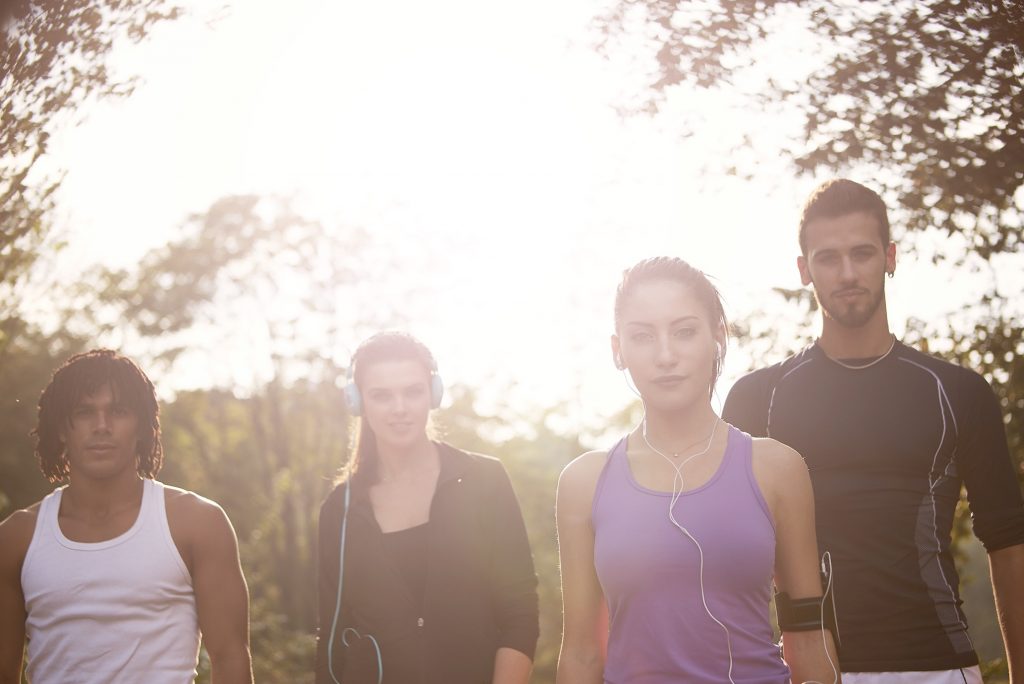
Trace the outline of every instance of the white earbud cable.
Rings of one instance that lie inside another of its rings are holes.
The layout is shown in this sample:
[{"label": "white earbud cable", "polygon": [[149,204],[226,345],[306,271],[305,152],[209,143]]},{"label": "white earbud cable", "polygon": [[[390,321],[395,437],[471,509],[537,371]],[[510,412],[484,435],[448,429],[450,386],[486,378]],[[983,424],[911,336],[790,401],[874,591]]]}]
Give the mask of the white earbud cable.
[{"label": "white earbud cable", "polygon": [[674,513],[674,506],[682,494],[685,484],[682,469],[691,460],[708,452],[721,420],[716,416],[712,430],[705,448],[701,451],[689,456],[677,466],[670,458],[650,444],[647,436],[646,405],[642,396],[632,383],[627,370],[623,367],[622,371],[628,387],[637,395],[641,402],[643,409],[643,415],[638,426],[641,430],[641,437],[648,448],[665,459],[675,472],[673,480],[673,489],[668,510],[668,518],[671,523],[692,541],[698,550],[699,566],[699,585],[703,607],[710,618],[725,631],[727,650],[729,659],[728,674],[728,680],[731,684],[735,684],[732,674],[733,670],[733,655],[731,645],[731,636],[727,626],[714,615],[708,606],[704,589],[703,575],[704,567],[704,557],[703,550],[700,544],[692,534],[676,520]]},{"label": "white earbud cable", "polygon": [[[828,579],[820,607],[820,617],[822,641],[825,654],[834,675],[833,684],[837,684],[839,677],[839,669],[829,653],[826,634],[827,630],[825,620],[825,598],[831,599],[833,610],[833,615],[835,615],[835,610],[834,593],[832,593],[833,577],[831,558],[830,551],[825,551],[822,556],[821,560],[822,566],[822,572],[826,574]],[[823,684],[815,680],[807,680],[802,684]],[[836,641],[838,641],[838,625],[836,625],[837,636]]]},{"label": "white earbud cable", "polygon": [[697,549],[699,560],[699,586],[703,606],[708,616],[725,631],[727,649],[729,660],[728,679],[731,684],[735,684],[732,674],[733,668],[733,655],[731,645],[731,636],[727,626],[714,615],[708,605],[705,594],[703,577],[704,569],[704,554],[700,544],[688,529],[681,525],[675,517],[674,508],[685,488],[685,481],[682,470],[687,463],[709,451],[719,424],[721,420],[716,416],[712,430],[704,449],[689,456],[677,465],[673,460],[650,443],[647,436],[646,409],[642,424],[641,435],[644,442],[649,449],[663,458],[674,469],[673,489],[668,510],[668,518],[670,522],[693,542]]}]

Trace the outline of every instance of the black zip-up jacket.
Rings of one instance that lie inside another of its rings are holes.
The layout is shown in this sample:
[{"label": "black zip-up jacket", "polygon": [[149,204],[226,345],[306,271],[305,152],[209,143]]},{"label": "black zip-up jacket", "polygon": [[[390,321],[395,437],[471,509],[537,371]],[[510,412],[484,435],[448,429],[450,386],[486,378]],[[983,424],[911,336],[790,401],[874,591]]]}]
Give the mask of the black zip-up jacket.
[{"label": "black zip-up jacket", "polygon": [[[343,684],[377,684],[377,656],[368,635],[372,635],[380,646],[384,684],[491,684],[496,650],[508,646],[532,658],[539,632],[537,580],[522,515],[505,469],[497,459],[439,444],[440,472],[430,511],[428,552],[425,559],[426,587],[422,605],[417,605],[390,555],[384,552],[382,535],[366,493],[353,488],[347,530],[342,608],[336,627],[332,652],[334,677]],[[345,484],[337,486],[322,504],[319,522],[319,628],[316,663],[316,684],[334,684],[326,662],[338,587],[339,548]],[[348,647],[342,643],[343,628],[354,628],[362,638],[348,631]]]}]

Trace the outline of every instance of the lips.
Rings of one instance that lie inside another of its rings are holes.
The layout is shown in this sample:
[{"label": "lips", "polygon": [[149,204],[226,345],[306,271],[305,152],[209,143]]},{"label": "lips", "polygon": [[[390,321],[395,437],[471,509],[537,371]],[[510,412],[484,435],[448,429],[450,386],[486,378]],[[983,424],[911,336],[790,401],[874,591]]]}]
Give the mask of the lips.
[{"label": "lips", "polygon": [[680,384],[686,380],[686,376],[676,375],[669,375],[656,378],[651,382],[657,385],[666,388],[674,387]]}]

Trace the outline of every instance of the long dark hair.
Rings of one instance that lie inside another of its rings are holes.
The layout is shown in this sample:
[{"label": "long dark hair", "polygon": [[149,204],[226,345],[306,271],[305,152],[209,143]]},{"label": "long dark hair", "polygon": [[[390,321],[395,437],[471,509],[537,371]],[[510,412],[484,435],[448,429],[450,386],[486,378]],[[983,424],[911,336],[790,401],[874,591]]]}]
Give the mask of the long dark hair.
[{"label": "long dark hair", "polygon": [[[409,333],[394,331],[387,331],[375,334],[360,344],[353,355],[350,365],[350,374],[352,381],[359,386],[367,368],[377,362],[411,360],[422,363],[425,373],[430,374],[437,368],[434,358],[427,346]],[[378,457],[376,436],[366,419],[361,416],[353,433],[352,456],[339,474],[338,482],[351,481],[354,489],[364,489],[374,485],[378,475]]]},{"label": "long dark hair", "polygon": [[153,383],[132,360],[110,349],[95,349],[71,357],[56,370],[40,397],[38,405],[38,422],[31,434],[36,437],[35,455],[43,473],[49,481],[54,483],[66,480],[71,472],[60,431],[69,425],[71,412],[83,397],[89,396],[105,385],[109,385],[116,399],[134,412],[138,420],[137,472],[141,477],[154,478],[161,468],[163,457],[160,435],[159,408]]},{"label": "long dark hair", "polygon": [[[626,299],[640,283],[655,280],[668,280],[678,282],[690,288],[707,313],[713,325],[720,325],[723,329],[728,330],[728,325],[720,293],[705,273],[676,257],[659,256],[643,260],[625,270],[616,291],[614,310],[614,318],[615,328],[618,333]],[[715,386],[721,373],[726,351],[726,339],[721,346],[713,361],[709,395],[713,395]]]}]

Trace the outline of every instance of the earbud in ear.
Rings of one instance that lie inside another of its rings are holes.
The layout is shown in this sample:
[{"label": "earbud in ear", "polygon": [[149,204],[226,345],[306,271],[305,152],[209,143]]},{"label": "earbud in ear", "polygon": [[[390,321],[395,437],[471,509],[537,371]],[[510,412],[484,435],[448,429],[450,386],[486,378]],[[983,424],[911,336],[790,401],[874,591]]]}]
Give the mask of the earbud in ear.
[{"label": "earbud in ear", "polygon": [[625,370],[625,365],[622,360],[621,353],[616,353],[614,359],[615,366],[619,370]]}]

